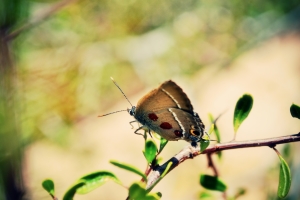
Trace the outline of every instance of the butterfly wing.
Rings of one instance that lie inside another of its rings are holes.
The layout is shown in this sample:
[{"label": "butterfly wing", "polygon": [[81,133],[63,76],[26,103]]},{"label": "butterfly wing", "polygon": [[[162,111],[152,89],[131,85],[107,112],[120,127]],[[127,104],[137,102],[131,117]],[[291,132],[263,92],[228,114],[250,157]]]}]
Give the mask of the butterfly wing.
[{"label": "butterfly wing", "polygon": [[169,111],[172,115],[174,117],[175,121],[177,121],[182,131],[183,136],[181,138],[187,141],[199,141],[202,137],[204,133],[204,129],[205,127],[203,123],[197,113],[194,113],[192,114],[181,109],[171,108],[170,107]]},{"label": "butterfly wing", "polygon": [[155,112],[144,112],[144,115],[142,117],[143,122],[142,124],[151,130],[152,130],[168,140],[177,140],[182,139],[188,141],[199,141],[203,135],[204,131],[204,126],[202,122],[198,116],[199,115],[195,116],[183,110],[175,108],[170,108],[168,109],[158,110]]},{"label": "butterfly wing", "polygon": [[168,95],[176,105],[177,108],[184,110],[188,112],[193,113],[193,107],[188,97],[187,96],[179,86],[174,82],[170,80],[165,82],[158,88],[158,89],[162,91]]},{"label": "butterfly wing", "polygon": [[138,102],[136,110],[136,113],[142,112],[146,110],[150,110],[154,111],[159,110],[171,108],[178,108],[186,111],[190,113],[193,113],[193,107],[188,97],[187,96],[179,86],[174,82],[170,80],[168,81],[167,81],[162,84],[158,88],[153,90],[146,95]]},{"label": "butterfly wing", "polygon": [[144,126],[150,129],[159,134],[163,137],[168,140],[174,140],[183,139],[189,141],[194,141],[202,137],[204,127],[202,122],[197,114],[193,112],[193,107],[190,101],[187,96],[183,91],[177,84],[170,80],[165,82],[159,87],[155,89],[150,92],[139,101],[137,105],[136,110],[134,117]]}]

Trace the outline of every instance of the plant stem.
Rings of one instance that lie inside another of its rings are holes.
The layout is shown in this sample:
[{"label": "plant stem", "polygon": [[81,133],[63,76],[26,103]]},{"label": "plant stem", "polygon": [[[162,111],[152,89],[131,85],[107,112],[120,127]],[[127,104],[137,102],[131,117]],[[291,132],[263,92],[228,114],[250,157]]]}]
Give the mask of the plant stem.
[{"label": "plant stem", "polygon": [[279,144],[289,143],[293,142],[297,142],[300,141],[300,132],[297,134],[291,135],[272,138],[263,139],[259,140],[237,141],[233,141],[224,143],[219,143],[215,145],[212,147],[208,148],[202,152],[200,152],[200,148],[191,148],[191,146],[188,146],[183,149],[177,154],[170,159],[162,165],[158,167],[148,176],[148,180],[147,184],[146,189],[150,188],[161,176],[161,175],[165,170],[169,162],[173,163],[169,170],[168,169],[168,173],[185,161],[185,160],[193,158],[201,154],[212,154],[221,151],[233,149],[235,149],[257,147],[267,146],[272,148]]}]

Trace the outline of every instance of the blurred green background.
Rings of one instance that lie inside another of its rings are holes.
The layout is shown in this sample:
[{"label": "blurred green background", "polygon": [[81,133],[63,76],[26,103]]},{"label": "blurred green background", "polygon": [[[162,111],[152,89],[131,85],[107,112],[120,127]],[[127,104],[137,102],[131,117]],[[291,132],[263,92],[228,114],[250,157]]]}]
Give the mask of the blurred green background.
[{"label": "blurred green background", "polygon": [[[1,39],[0,54],[1,74],[0,137],[0,199],[51,199],[42,189],[41,182],[46,178],[54,178],[60,199],[64,192],[77,178],[92,171],[105,169],[116,170],[129,184],[138,178],[117,170],[107,163],[111,159],[115,159],[136,165],[143,169],[145,165],[142,156],[143,140],[133,133],[128,122],[133,120],[127,113],[98,118],[98,115],[129,107],[128,103],[110,80],[111,75],[116,80],[133,104],[150,90],[166,80],[172,79],[180,85],[191,99],[194,106],[209,128],[209,122],[207,115],[210,111],[216,116],[226,110],[224,121],[220,120],[220,128],[224,141],[229,141],[233,134],[232,123],[232,113],[235,102],[243,93],[248,92],[254,95],[254,105],[253,116],[240,132],[238,139],[256,139],[298,133],[300,124],[289,116],[289,107],[292,102],[300,104],[299,83],[300,67],[300,37],[299,33],[300,9],[298,0],[288,1],[227,1],[217,0],[157,1],[119,0],[109,1],[65,0],[61,1],[49,0],[0,0],[0,35]],[[243,199],[266,199],[276,193],[278,174],[272,175],[272,166],[277,166],[276,154],[265,148],[265,155],[261,149],[224,152],[224,160],[219,165],[221,172],[230,189],[229,194],[233,195],[238,187],[246,187],[247,192]],[[200,188],[197,181],[200,171],[206,172],[206,158],[198,158],[181,166],[160,183],[157,189],[163,193],[163,199],[197,199]],[[79,199],[118,199],[126,197],[126,190],[116,185],[112,184]],[[167,145],[165,160],[177,152],[187,143],[181,142]],[[292,188],[290,199],[299,199],[299,191]],[[291,144],[292,151],[299,150],[298,144]],[[299,160],[295,157],[292,164],[297,169]],[[295,187],[300,176],[295,174]],[[216,193],[216,199],[221,198]],[[245,162],[240,160],[246,158]]]}]

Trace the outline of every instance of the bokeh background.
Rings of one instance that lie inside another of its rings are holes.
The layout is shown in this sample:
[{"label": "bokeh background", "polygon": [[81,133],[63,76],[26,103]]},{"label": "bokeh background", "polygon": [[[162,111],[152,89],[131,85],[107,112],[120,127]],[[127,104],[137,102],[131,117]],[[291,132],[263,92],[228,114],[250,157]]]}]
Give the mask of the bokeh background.
[{"label": "bokeh background", "polygon": [[[209,128],[208,112],[215,116],[224,113],[218,121],[222,142],[230,141],[233,136],[232,118],[236,100],[246,92],[254,96],[254,106],[248,118],[239,129],[237,140],[253,140],[299,133],[300,122],[290,116],[289,108],[292,103],[300,104],[300,12],[299,1],[268,1],[176,0],[157,1],[121,0],[64,0],[60,1],[48,0],[5,0],[0,4],[1,30],[1,126],[0,131],[1,161],[0,194],[5,199],[4,193],[10,189],[15,192],[21,187],[25,192],[23,199],[51,199],[40,185],[45,178],[52,178],[55,183],[57,196],[61,199],[64,193],[79,177],[96,170],[108,170],[114,172],[126,186],[139,179],[139,177],[108,164],[111,159],[133,164],[143,170],[146,166],[142,151],[144,145],[143,138],[134,134],[129,123],[133,118],[125,112],[99,118],[98,115],[129,108],[129,104],[109,78],[114,78],[134,105],[145,94],[166,80],[172,79],[186,92],[205,124]],[[247,191],[240,199],[276,199],[279,169],[278,157],[269,147],[225,151],[221,161],[214,157],[222,179],[228,184],[227,196],[233,196],[241,187]],[[213,174],[208,168],[205,156],[200,156],[182,164],[153,189],[163,193],[162,199],[199,199],[199,194],[205,190],[199,185],[199,173]],[[284,153],[292,168],[293,182],[288,199],[299,199],[300,169],[297,153],[300,144],[294,143],[285,147],[281,145],[277,148]],[[127,190],[113,183],[107,184],[85,196],[76,195],[75,199],[126,199]],[[165,161],[188,144],[183,141],[169,143],[162,154]],[[222,195],[215,191],[213,199],[222,199]]]}]

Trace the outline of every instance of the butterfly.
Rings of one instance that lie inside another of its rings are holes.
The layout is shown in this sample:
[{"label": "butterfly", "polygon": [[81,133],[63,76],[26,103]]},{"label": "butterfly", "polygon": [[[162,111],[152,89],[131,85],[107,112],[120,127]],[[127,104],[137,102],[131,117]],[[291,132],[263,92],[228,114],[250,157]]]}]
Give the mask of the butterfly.
[{"label": "butterfly", "polygon": [[137,122],[142,125],[134,131],[137,135],[139,130],[146,130],[155,132],[167,140],[171,141],[184,140],[191,143],[194,147],[201,140],[205,132],[205,127],[198,114],[194,112],[193,107],[188,97],[178,85],[174,82],[172,80],[166,81],[157,88],[151,91],[139,100],[137,106],[133,106],[116,82],[111,78],[114,83],[123,94],[132,107],[130,109],[117,111],[99,116],[100,117],[115,113],[117,112],[126,111],[136,119],[132,122]]},{"label": "butterfly", "polygon": [[158,88],[151,91],[143,97],[138,101],[137,106],[132,106],[132,108],[127,110],[129,114],[135,118],[141,125],[134,133],[142,129],[151,131],[155,132],[167,140],[172,141],[181,140],[185,140],[192,143],[193,146],[196,146],[196,143],[201,140],[203,135],[205,131],[205,127],[198,114],[194,112],[193,107],[188,97],[183,91],[176,83],[171,80],[163,82]]}]

